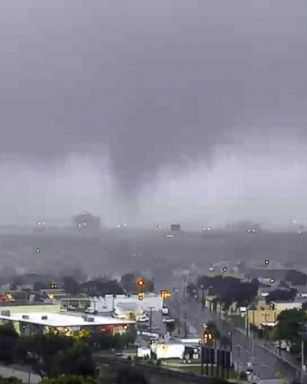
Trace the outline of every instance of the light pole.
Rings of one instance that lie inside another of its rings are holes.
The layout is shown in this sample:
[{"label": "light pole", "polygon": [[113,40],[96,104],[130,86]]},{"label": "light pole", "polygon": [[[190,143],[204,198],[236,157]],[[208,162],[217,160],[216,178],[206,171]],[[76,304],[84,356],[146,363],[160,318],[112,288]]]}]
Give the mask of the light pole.
[{"label": "light pole", "polygon": [[184,312],[184,322],[185,326],[184,331],[185,329],[185,338],[187,338],[188,331],[187,326],[187,314],[188,313]]},{"label": "light pole", "polygon": [[237,379],[241,378],[240,377],[240,361],[241,347],[240,345],[236,345],[237,351],[238,349],[237,360]]},{"label": "light pole", "polygon": [[205,288],[203,284],[201,284],[200,287],[202,292],[201,299],[202,310],[204,310],[204,290]]},{"label": "light pole", "polygon": [[304,340],[302,340],[301,343],[301,382],[302,384],[304,383],[304,379],[305,369],[306,369],[304,359],[305,361],[304,352]]},{"label": "light pole", "polygon": [[151,334],[152,331],[152,309],[155,307],[150,306],[152,307],[149,307],[150,312],[149,325],[149,330]]},{"label": "light pole", "polygon": [[180,334],[180,303],[177,293],[180,291],[176,288],[174,288],[175,298],[176,296],[177,308],[177,312],[178,322],[177,320],[178,326],[178,337]]}]

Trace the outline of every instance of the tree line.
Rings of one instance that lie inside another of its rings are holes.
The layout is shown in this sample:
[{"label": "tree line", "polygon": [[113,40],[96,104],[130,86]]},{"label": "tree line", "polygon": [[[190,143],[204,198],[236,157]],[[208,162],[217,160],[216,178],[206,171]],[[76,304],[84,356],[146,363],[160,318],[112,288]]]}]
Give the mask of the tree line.
[{"label": "tree line", "polygon": [[135,332],[128,332],[123,335],[109,335],[102,332],[90,331],[87,337],[77,338],[53,334],[40,334],[32,336],[19,336],[10,322],[0,326],[0,362],[6,364],[18,364],[31,366],[33,370],[43,378],[48,377],[57,377],[62,374],[70,375],[95,376],[95,366],[92,353],[93,350],[99,350],[122,349],[133,343],[136,337]]}]

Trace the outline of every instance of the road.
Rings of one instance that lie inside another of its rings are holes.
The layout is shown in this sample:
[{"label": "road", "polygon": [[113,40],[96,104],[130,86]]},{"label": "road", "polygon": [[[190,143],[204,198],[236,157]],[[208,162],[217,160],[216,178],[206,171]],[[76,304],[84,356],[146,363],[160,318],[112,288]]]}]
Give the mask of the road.
[{"label": "road", "polygon": [[[254,343],[251,338],[247,338],[245,334],[237,330],[229,323],[219,318],[216,314],[211,312],[206,309],[202,310],[200,303],[194,300],[178,295],[169,300],[168,305],[173,316],[177,319],[180,315],[180,332],[182,336],[187,329],[187,337],[200,337],[203,322],[214,321],[222,333],[227,335],[230,331],[232,335],[233,355],[233,360],[236,366],[240,359],[240,370],[245,370],[248,361],[254,361],[254,375],[261,380],[276,379],[274,378],[286,377],[293,380],[295,377],[299,377],[300,372],[297,368],[291,366],[265,347],[256,341]],[[186,321],[187,325],[185,325],[184,314],[186,314]],[[252,352],[254,349],[254,359]]]},{"label": "road", "polygon": [[[240,370],[245,370],[248,361],[254,361],[254,375],[261,380],[267,380],[285,377],[291,380],[300,377],[300,369],[296,366],[284,360],[271,350],[257,341],[253,342],[252,338],[247,338],[244,332],[240,332],[229,323],[219,318],[216,313],[211,312],[206,309],[202,310],[200,303],[193,299],[184,297],[183,290],[183,281],[170,276],[169,281],[163,281],[158,278],[154,281],[157,289],[168,289],[173,292],[174,288],[178,288],[178,292],[173,294],[172,298],[168,300],[166,304],[170,309],[171,315],[177,319],[180,318],[180,336],[183,337],[187,330],[187,336],[195,338],[201,337],[202,323],[212,321],[216,322],[220,331],[226,335],[230,332],[232,333],[233,359],[236,366],[240,359]],[[184,319],[186,313],[186,327]]]}]

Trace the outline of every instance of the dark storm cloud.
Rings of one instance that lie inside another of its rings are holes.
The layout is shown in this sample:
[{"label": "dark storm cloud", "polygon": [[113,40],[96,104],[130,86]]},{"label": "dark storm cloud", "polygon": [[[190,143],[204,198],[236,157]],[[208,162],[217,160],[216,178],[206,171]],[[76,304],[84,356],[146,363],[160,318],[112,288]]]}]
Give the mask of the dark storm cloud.
[{"label": "dark storm cloud", "polygon": [[[18,0],[0,3],[0,100],[1,132],[0,148],[4,170],[8,155],[14,155],[34,169],[45,169],[48,175],[61,167],[70,154],[93,155],[95,164],[91,174],[99,175],[99,158],[109,157],[107,172],[112,173],[123,195],[139,192],[167,167],[174,167],[181,170],[194,164],[205,164],[213,169],[218,148],[227,146],[236,152],[243,140],[255,139],[254,146],[247,151],[259,152],[268,135],[284,143],[292,136],[301,144],[305,141],[306,107],[307,29],[305,19],[307,5],[305,1],[235,0],[183,0],[98,0],[56,0],[45,2],[38,0]],[[79,190],[87,177],[80,174]],[[101,160],[102,172],[106,172],[105,161]]]},{"label": "dark storm cloud", "polygon": [[288,119],[291,126],[299,127],[306,112],[306,27],[304,16],[307,10],[306,3],[301,1],[279,1],[278,5],[271,1],[138,1],[81,1],[77,0],[45,2],[20,0],[1,4],[0,103],[2,125],[1,151],[48,158],[61,157],[78,145],[79,150],[97,143],[108,147],[116,175],[124,187],[131,188],[141,180],[144,175],[152,174],[163,164],[209,154],[213,145],[233,139],[226,131],[234,125],[258,118]]}]

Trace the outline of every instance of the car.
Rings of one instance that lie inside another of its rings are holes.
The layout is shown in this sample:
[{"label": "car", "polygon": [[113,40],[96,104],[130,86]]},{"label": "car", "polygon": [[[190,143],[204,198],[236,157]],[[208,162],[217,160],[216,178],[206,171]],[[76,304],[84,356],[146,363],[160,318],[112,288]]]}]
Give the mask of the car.
[{"label": "car", "polygon": [[149,320],[149,316],[145,313],[141,314],[136,317],[137,322],[148,322]]},{"label": "car", "polygon": [[168,315],[169,313],[169,309],[166,307],[164,307],[161,309],[162,315]]},{"label": "car", "polygon": [[163,323],[170,323],[175,322],[175,319],[173,318],[163,318],[162,322],[163,320]]},{"label": "car", "polygon": [[85,312],[85,313],[90,314],[97,314],[97,311],[94,309],[90,307],[86,309]]}]

